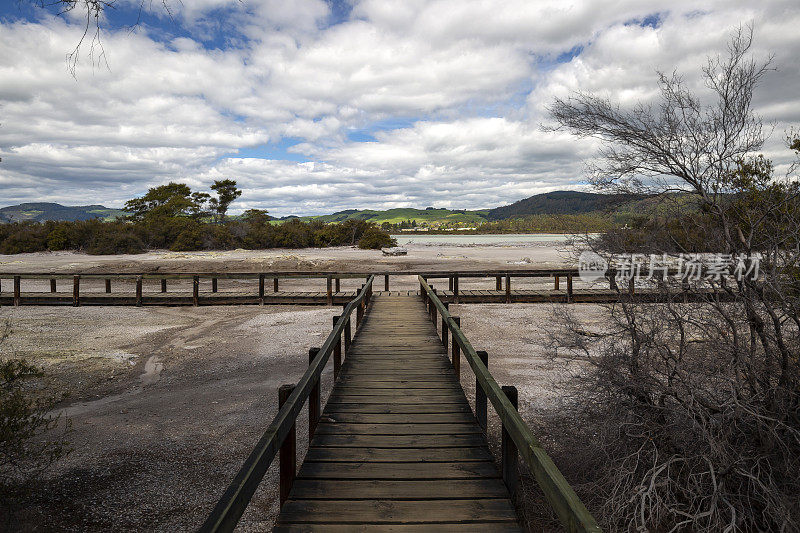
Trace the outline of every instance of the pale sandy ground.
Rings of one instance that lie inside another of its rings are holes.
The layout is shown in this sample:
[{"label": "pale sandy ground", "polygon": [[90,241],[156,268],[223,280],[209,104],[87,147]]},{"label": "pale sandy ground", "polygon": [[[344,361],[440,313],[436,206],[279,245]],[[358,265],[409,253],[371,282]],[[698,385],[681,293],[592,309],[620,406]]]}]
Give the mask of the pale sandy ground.
[{"label": "pale sandy ground", "polygon": [[[71,393],[58,410],[71,416],[73,452],[47,475],[12,529],[28,531],[191,531],[199,526],[277,411],[277,386],[298,380],[307,365],[307,349],[322,344],[338,308],[281,306],[233,306],[188,308],[21,307],[0,309],[0,321],[9,320],[14,332],[2,348],[2,356],[18,355],[44,367],[48,375],[46,390]],[[466,267],[503,268],[529,257],[533,265],[561,263],[566,256],[559,246],[456,248],[413,246],[407,258],[390,258],[351,248],[266,252],[237,251],[209,254],[154,253],[127,257],[96,257],[65,253],[0,256],[1,271],[80,271],[113,269],[196,270],[201,266],[239,270],[311,268],[377,270],[400,267],[450,269]],[[499,383],[518,386],[523,417],[533,419],[539,407],[553,401],[556,383],[564,374],[564,367],[543,357],[549,328],[553,328],[550,304],[453,305],[462,320],[462,327],[476,348],[490,351],[490,368]],[[271,468],[241,523],[243,531],[269,530],[277,512],[277,468]],[[599,306],[579,305],[580,315],[590,327],[600,319]],[[392,278],[392,289],[417,287],[415,276]],[[465,364],[461,374],[468,396],[474,393],[474,378]],[[306,421],[302,418],[298,426],[299,450],[306,446]],[[323,383],[325,398],[331,382],[330,364]],[[466,284],[490,288],[492,280],[476,280]]]},{"label": "pale sandy ground", "polygon": [[525,245],[499,246],[430,246],[419,244],[403,245],[409,251],[407,256],[384,256],[381,251],[359,249],[355,247],[336,247],[317,249],[238,250],[214,252],[181,252],[157,251],[134,255],[94,256],[71,252],[54,252],[12,255],[0,255],[0,272],[55,272],[62,273],[85,272],[201,272],[216,271],[241,272],[306,270],[311,271],[329,270],[334,271],[383,271],[502,268],[527,268],[533,266],[553,266],[572,263],[566,245],[542,242]]}]

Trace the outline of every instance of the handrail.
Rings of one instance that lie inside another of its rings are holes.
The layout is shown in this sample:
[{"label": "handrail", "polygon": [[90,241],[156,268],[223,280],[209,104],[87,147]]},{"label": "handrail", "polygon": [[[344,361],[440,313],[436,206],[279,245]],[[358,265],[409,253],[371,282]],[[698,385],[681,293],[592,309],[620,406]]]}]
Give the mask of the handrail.
[{"label": "handrail", "polygon": [[232,481],[201,528],[200,532],[231,532],[235,527],[284,440],[290,432],[306,400],[317,383],[335,345],[339,341],[347,323],[351,320],[350,313],[363,302],[368,303],[372,293],[372,286],[375,276],[371,275],[356,298],[352,300],[344,307],[343,312],[332,331],[300,380]]},{"label": "handrail", "polygon": [[[114,279],[132,279],[140,276],[146,279],[191,279],[196,276],[202,278],[235,279],[256,279],[262,276],[269,278],[322,278],[329,277],[345,279],[352,278],[365,278],[371,275],[412,276],[422,276],[427,279],[445,279],[451,277],[476,278],[504,277],[508,276],[519,277],[565,277],[569,276],[578,277],[580,273],[579,269],[574,267],[550,268],[539,267],[522,269],[456,270],[428,270],[388,271],[384,270],[368,271],[281,271],[239,272],[114,272],[31,272],[0,271],[0,279],[8,279],[17,276],[26,279],[70,278],[74,276],[95,279],[109,278]],[[653,273],[674,276],[682,273],[681,269],[671,268],[666,270],[658,268]],[[642,266],[636,271],[641,275],[650,275],[649,266]],[[612,268],[606,274],[612,274],[618,271]]]},{"label": "handrail", "polygon": [[566,529],[571,532],[601,532],[599,526],[515,409],[478,355],[473,347],[447,309],[423,277],[419,276],[422,296],[434,305],[451,332],[452,340],[460,346],[460,350],[470,365],[476,377],[477,382],[493,405],[510,437],[537,481],[544,495]]}]

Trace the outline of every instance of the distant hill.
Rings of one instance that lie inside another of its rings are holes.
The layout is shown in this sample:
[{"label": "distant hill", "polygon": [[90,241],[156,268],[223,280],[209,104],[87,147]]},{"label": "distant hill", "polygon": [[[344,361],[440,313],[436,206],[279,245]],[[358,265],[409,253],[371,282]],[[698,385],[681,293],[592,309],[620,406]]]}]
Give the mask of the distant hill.
[{"label": "distant hill", "polygon": [[0,222],[10,223],[8,222],[31,221],[42,222],[50,220],[55,221],[69,221],[99,219],[106,220],[111,220],[123,215],[123,211],[119,209],[107,208],[101,205],[77,206],[66,206],[56,203],[24,203],[16,205],[0,208]]},{"label": "distant hill", "polygon": [[[369,221],[379,225],[385,222],[399,224],[405,221],[413,221],[418,225],[432,227],[458,227],[477,226],[486,221],[495,221],[534,215],[572,215],[592,213],[612,213],[620,216],[633,214],[652,209],[652,201],[629,195],[617,195],[567,191],[555,191],[535,195],[505,206],[481,210],[455,210],[429,207],[425,209],[409,208],[397,208],[386,210],[369,210],[349,209],[325,215],[299,217],[292,215],[276,219],[276,223],[294,219],[305,221],[317,220],[326,223],[342,222],[353,219]],[[100,205],[78,206],[66,206],[55,203],[25,203],[0,209],[0,222],[61,220],[66,221],[95,219],[112,220],[125,214],[122,210],[109,208]]]},{"label": "distant hill", "polygon": [[571,191],[554,191],[548,193],[538,194],[524,199],[509,205],[495,208],[488,211],[487,218],[491,221],[531,215],[550,214],[580,214],[613,209],[638,199],[631,195],[602,194]]},{"label": "distant hill", "polygon": [[[379,225],[385,222],[396,224],[410,220],[415,221],[419,224],[424,223],[436,223],[479,224],[484,221],[487,210],[473,211],[429,208],[425,209],[405,208],[396,208],[383,211],[377,210],[362,210],[352,209],[341,211],[328,215],[298,217],[304,221],[317,220],[325,223],[340,222],[353,219],[373,222]],[[284,219],[295,218],[297,217],[284,217]]]}]

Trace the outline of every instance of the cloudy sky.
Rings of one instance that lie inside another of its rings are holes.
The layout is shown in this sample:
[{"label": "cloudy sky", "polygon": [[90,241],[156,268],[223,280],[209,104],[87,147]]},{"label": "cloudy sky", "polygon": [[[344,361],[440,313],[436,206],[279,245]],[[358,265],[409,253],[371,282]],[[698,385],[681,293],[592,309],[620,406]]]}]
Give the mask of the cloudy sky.
[{"label": "cloudy sky", "polygon": [[708,56],[723,52],[730,35],[740,24],[755,23],[755,56],[774,54],[775,67],[757,94],[756,109],[774,128],[764,152],[779,163],[790,160],[781,143],[786,129],[800,121],[800,5],[796,0],[755,2],[717,1],[696,2],[525,0],[373,0],[333,2],[314,0],[170,0],[171,17],[156,0],[139,12],[139,0],[119,0],[102,22],[101,46],[84,40],[73,77],[66,57],[80,41],[86,21],[77,10],[63,17],[32,7],[33,0],[2,1],[0,13],[0,206],[30,201],[54,201],[71,205],[100,203],[117,207],[155,185],[177,180],[203,190],[216,178],[234,178],[245,191],[236,209],[263,208],[276,215],[325,213],[348,208],[426,207],[483,208],[505,204],[536,193],[562,189],[586,189],[583,166],[597,148],[592,142],[542,130],[552,98],[580,89],[614,97],[624,105],[656,97],[655,70],[679,71],[700,90],[698,71]]}]

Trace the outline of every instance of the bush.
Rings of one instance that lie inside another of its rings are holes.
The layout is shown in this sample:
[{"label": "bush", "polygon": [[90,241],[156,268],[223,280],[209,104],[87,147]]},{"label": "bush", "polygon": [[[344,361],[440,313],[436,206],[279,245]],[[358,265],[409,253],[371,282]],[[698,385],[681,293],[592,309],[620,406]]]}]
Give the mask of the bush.
[{"label": "bush", "polygon": [[362,249],[380,249],[386,247],[394,246],[397,244],[395,239],[392,239],[388,233],[376,227],[369,227],[358,241],[358,247]]},{"label": "bush", "polygon": [[122,233],[105,232],[98,235],[93,239],[86,252],[93,255],[133,254],[143,253],[146,249],[144,244],[139,237],[132,233],[127,231]]},{"label": "bush", "polygon": [[232,220],[219,225],[184,216],[154,216],[135,221],[128,220],[107,222],[99,220],[36,223],[32,222],[0,224],[0,253],[5,254],[62,250],[83,250],[90,254],[135,254],[154,248],[167,248],[174,251],[221,250],[243,247],[250,249],[320,247],[354,245],[367,249],[375,249],[396,244],[387,232],[368,222],[361,220],[350,220],[340,223],[327,224],[317,221],[305,223],[297,219],[287,221],[282,224],[272,224],[266,216],[251,215],[241,220]]},{"label": "bush", "polygon": [[[48,415],[56,401],[51,398],[35,398],[28,386],[31,379],[42,376],[41,370],[23,360],[13,358],[0,361],[0,485],[5,487],[27,479],[37,474],[70,451],[65,435],[53,439],[33,438],[40,437],[57,426],[60,417]],[[7,323],[0,344],[8,337],[10,329]],[[65,434],[69,429],[69,420],[65,425]]]}]

